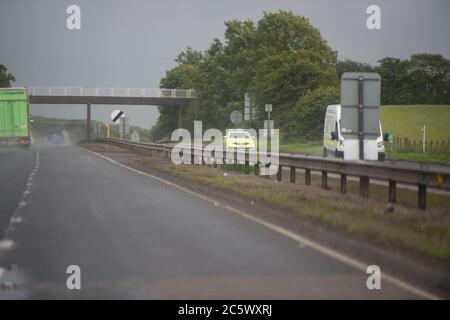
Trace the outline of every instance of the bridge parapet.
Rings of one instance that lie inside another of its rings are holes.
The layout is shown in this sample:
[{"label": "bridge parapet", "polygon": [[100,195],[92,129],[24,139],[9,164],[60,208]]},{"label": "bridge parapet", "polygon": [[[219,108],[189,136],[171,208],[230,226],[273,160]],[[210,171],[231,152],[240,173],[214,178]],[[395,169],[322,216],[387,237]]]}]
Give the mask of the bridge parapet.
[{"label": "bridge parapet", "polygon": [[122,88],[100,87],[31,87],[27,89],[30,96],[57,96],[61,97],[68,96],[91,97],[119,97],[142,98],[173,98],[192,99],[196,97],[194,90],[176,89],[162,89],[140,88]]}]

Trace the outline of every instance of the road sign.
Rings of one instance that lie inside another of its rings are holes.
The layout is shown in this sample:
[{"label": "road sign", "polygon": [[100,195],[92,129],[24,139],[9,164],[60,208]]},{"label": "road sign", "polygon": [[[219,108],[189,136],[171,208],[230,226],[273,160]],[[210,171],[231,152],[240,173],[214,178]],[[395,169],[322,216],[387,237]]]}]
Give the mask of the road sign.
[{"label": "road sign", "polygon": [[345,72],[341,78],[341,132],[345,140],[344,149],[344,158],[347,160],[355,160],[359,159],[374,160],[378,158],[377,144],[376,140],[380,135],[379,114],[381,82],[380,74],[371,73]]},{"label": "road sign", "polygon": [[131,135],[131,141],[138,142],[140,141],[140,136],[139,134],[135,129]]},{"label": "road sign", "polygon": [[244,106],[246,107],[250,107],[251,105],[251,99],[248,93],[245,93],[244,98]]},{"label": "road sign", "polygon": [[272,112],[272,104],[266,104],[265,107],[265,111],[268,112]]},{"label": "road sign", "polygon": [[129,122],[129,118],[127,117],[121,117],[120,119],[119,126],[119,130],[121,134],[128,134],[129,132],[130,127]]},{"label": "road sign", "polygon": [[268,136],[269,131],[270,133],[269,137],[273,135],[272,132],[274,128],[274,120],[264,120],[264,127],[263,136]]},{"label": "road sign", "polygon": [[252,100],[249,94],[247,93],[245,93],[244,98],[244,120],[247,121],[251,121],[249,122],[256,120],[256,107],[253,105]]},{"label": "road sign", "polygon": [[256,120],[256,117],[257,111],[256,107],[245,107],[244,110],[244,120],[248,121],[249,119],[250,121],[250,113],[251,115],[251,119],[252,121]]},{"label": "road sign", "polygon": [[237,125],[238,123],[242,122],[243,117],[241,112],[239,111],[233,111],[230,115],[230,120],[232,123]]},{"label": "road sign", "polygon": [[115,124],[119,123],[119,119],[125,115],[123,111],[121,110],[114,110],[111,114],[111,119],[114,124]]}]

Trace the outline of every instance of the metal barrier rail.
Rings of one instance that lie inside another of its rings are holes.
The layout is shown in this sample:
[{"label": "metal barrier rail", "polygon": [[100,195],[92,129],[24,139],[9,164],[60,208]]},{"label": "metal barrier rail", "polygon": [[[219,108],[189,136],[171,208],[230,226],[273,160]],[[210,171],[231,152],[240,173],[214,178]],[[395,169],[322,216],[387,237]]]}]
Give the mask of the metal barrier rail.
[{"label": "metal barrier rail", "polygon": [[[295,169],[305,169],[305,185],[311,185],[311,171],[318,171],[322,172],[321,185],[324,189],[328,189],[328,173],[340,174],[340,192],[347,193],[347,176],[356,176],[360,178],[360,195],[368,198],[370,179],[383,180],[389,182],[388,201],[392,203],[396,203],[396,184],[400,183],[418,186],[418,207],[426,210],[426,203],[427,188],[432,188],[444,190],[450,190],[450,167],[433,168],[426,164],[398,163],[394,164],[390,163],[365,161],[345,161],[341,159],[328,158],[306,155],[279,153],[279,166],[276,179],[281,182],[283,166],[290,168],[290,182],[295,183]],[[155,157],[169,159],[173,145],[136,142],[114,138],[98,138],[91,141],[113,144]],[[255,152],[235,151],[233,157],[236,162],[243,159],[246,166],[245,172],[249,174],[250,158],[259,159],[259,154]],[[203,154],[204,148],[187,147],[192,160],[196,155]],[[216,150],[222,153],[222,157],[213,154],[213,159],[220,159],[225,163],[225,150]],[[259,175],[259,166],[264,164],[257,160],[254,164],[254,174]]]},{"label": "metal barrier rail", "polygon": [[145,97],[168,98],[195,98],[195,90],[173,89],[160,89],[138,88],[108,88],[100,87],[96,88],[74,87],[31,87],[27,89],[29,95],[38,96],[78,96],[101,97]]}]

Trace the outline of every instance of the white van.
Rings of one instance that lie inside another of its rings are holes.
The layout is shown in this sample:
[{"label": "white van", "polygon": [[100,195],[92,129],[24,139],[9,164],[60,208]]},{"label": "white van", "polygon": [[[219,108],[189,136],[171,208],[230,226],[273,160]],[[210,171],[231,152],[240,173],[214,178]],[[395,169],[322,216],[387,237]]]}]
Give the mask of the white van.
[{"label": "white van", "polygon": [[[341,105],[330,105],[327,107],[326,114],[324,123],[323,146],[323,154],[326,158],[326,156],[331,155],[337,157],[344,157],[344,139],[342,135],[340,126],[341,122]],[[378,156],[378,160],[382,161],[385,157],[385,152],[384,141],[382,131],[381,123],[380,121],[379,130],[379,135],[377,139]]]}]

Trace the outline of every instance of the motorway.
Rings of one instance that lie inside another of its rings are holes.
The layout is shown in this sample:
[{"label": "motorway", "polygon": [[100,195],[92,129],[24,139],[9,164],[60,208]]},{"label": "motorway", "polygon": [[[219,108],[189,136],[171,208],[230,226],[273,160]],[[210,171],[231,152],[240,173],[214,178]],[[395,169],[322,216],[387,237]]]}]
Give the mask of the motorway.
[{"label": "motorway", "polygon": [[[126,299],[205,298],[263,299],[358,298],[366,299],[391,298],[421,298],[387,281],[382,282],[382,290],[368,290],[366,286],[367,273],[314,250],[228,210],[163,182],[138,174],[85,151],[77,146],[34,147],[30,150],[0,150],[0,233],[3,239],[0,246],[0,299],[37,299],[122,298]],[[81,290],[69,290],[66,286],[66,267],[77,264],[81,270]]]}]

